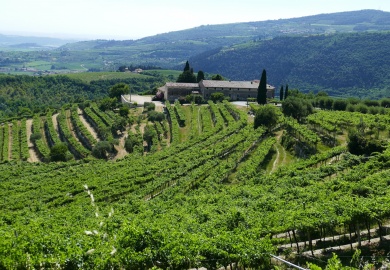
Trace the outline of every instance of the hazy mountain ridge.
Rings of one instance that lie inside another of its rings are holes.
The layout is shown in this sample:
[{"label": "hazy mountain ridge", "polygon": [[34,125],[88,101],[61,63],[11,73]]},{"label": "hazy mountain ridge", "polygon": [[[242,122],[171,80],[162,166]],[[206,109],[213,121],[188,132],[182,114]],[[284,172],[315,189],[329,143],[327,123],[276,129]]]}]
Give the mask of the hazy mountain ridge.
[{"label": "hazy mountain ridge", "polygon": [[[212,47],[225,46],[242,43],[252,40],[266,39],[286,35],[319,34],[335,32],[343,32],[377,30],[390,30],[390,12],[386,12],[377,10],[363,10],[359,11],[354,11],[315,15],[297,18],[249,22],[212,25],[202,25],[194,28],[160,34],[136,40],[123,41],[107,40],[99,40],[99,47],[117,47],[128,46],[155,45],[165,46],[167,44],[175,42],[197,42],[204,43],[199,45],[208,45]],[[63,48],[71,47],[76,50],[77,43],[63,46]],[[90,41],[90,45],[89,49],[97,48],[93,41]],[[80,42],[84,48],[85,42]]]},{"label": "hazy mountain ridge", "polygon": [[[287,83],[307,91],[327,90],[336,95],[348,95],[367,96],[365,89],[375,89],[375,97],[390,96],[386,86],[390,72],[387,60],[390,26],[390,12],[374,10],[362,10],[327,14],[322,14],[298,18],[251,22],[214,25],[205,25],[189,29],[160,34],[136,40],[97,40],[69,43],[55,50],[34,52],[0,52],[0,68],[6,72],[20,69],[26,63],[34,63],[27,66],[37,70],[115,71],[122,65],[141,65],[158,66],[162,68],[182,70],[185,61],[189,60],[196,71],[201,70],[208,73],[219,73],[232,80],[257,79],[263,68],[267,69],[270,83],[276,86]],[[348,42],[356,42],[362,46],[352,46]],[[375,37],[371,33],[383,33]]]},{"label": "hazy mountain ridge", "polygon": [[66,44],[69,43],[74,43],[75,41],[76,40],[70,39],[63,39],[47,37],[26,36],[14,35],[8,35],[0,34],[0,46],[19,48],[40,47],[56,48]]}]

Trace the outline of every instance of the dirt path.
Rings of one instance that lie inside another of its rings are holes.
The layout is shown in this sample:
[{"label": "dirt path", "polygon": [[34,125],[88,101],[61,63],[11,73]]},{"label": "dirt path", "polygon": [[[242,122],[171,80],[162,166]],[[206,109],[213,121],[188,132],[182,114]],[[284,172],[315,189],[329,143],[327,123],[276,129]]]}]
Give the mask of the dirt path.
[{"label": "dirt path", "polygon": [[114,160],[119,159],[124,157],[128,154],[126,150],[125,149],[125,140],[128,135],[128,131],[124,131],[126,132],[123,132],[123,136],[121,137],[119,141],[119,145],[116,145],[114,146],[117,151],[117,155],[114,158]]},{"label": "dirt path", "polygon": [[60,114],[58,113],[54,114],[52,116],[52,121],[57,134],[59,134],[58,127],[57,116]]},{"label": "dirt path", "polygon": [[141,123],[140,126],[140,131],[142,135],[144,134],[144,130],[147,124],[145,123]]},{"label": "dirt path", "polygon": [[96,132],[86,119],[83,114],[82,110],[79,107],[78,109],[78,114],[80,118],[80,120],[83,124],[96,140],[96,141],[100,141],[100,140]]},{"label": "dirt path", "polygon": [[[283,131],[279,131],[276,137],[277,141],[275,145],[276,151],[276,157],[273,163],[272,169],[271,169],[270,173],[272,173],[277,169],[278,165],[283,164],[285,163],[286,155],[284,148],[281,146],[280,141],[281,137],[283,133]],[[280,161],[280,155],[283,155],[283,159],[281,163]],[[281,150],[279,149],[282,148]],[[280,153],[281,152],[283,153]]]},{"label": "dirt path", "polygon": [[30,162],[38,162],[40,161],[35,151],[33,143],[30,141],[30,137],[32,133],[32,124],[33,120],[31,119],[27,119],[26,122],[26,132],[28,144],[29,152],[29,157],[27,161]]},{"label": "dirt path", "polygon": [[13,138],[12,134],[13,124],[9,123],[8,125],[9,125],[8,131],[9,135],[8,133],[9,138],[8,145],[8,160],[11,160],[12,158],[12,144]]}]

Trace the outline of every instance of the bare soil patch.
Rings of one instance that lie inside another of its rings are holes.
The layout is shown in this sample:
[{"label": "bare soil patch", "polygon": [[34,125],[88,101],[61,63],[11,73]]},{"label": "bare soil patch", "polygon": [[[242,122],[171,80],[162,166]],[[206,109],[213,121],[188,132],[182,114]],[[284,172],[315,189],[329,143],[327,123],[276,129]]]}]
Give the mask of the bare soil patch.
[{"label": "bare soil patch", "polygon": [[78,110],[78,114],[80,118],[80,120],[83,124],[96,140],[96,141],[100,141],[99,137],[98,137],[97,133],[89,123],[84,116],[82,111],[79,107]]},{"label": "bare soil patch", "polygon": [[114,156],[114,160],[119,159],[124,157],[128,154],[126,150],[125,149],[125,140],[128,135],[128,131],[126,131],[122,134],[124,135],[119,139],[119,145],[115,145],[115,149],[117,150],[117,153],[115,157]]}]

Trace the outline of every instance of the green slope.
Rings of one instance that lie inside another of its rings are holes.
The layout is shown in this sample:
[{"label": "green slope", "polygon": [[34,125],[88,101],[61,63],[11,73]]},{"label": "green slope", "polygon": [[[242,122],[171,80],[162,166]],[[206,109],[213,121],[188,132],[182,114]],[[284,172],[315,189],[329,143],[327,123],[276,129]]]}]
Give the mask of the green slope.
[{"label": "green slope", "polygon": [[324,90],[335,96],[349,96],[379,98],[390,96],[388,85],[390,78],[390,56],[387,52],[390,44],[390,33],[386,32],[378,33],[365,33],[323,35],[304,37],[280,37],[265,41],[248,43],[244,45],[230,47],[196,56],[190,59],[191,65],[196,69],[200,68],[206,72],[223,74],[233,80],[244,80],[259,79],[262,68],[266,69],[269,83],[278,87],[282,84],[288,84],[293,88],[298,88],[304,92]]}]

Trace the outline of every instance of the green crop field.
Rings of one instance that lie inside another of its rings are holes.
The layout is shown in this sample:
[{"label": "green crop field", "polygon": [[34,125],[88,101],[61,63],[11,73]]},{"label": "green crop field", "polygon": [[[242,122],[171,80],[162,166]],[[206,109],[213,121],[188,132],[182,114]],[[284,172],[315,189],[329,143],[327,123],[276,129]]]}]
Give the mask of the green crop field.
[{"label": "green crop field", "polygon": [[150,76],[128,72],[80,72],[82,73],[77,73],[67,74],[65,75],[73,79],[79,79],[87,83],[98,80],[110,80],[117,79],[138,78],[146,78],[150,77]]},{"label": "green crop field", "polygon": [[[270,254],[276,254],[278,250],[297,263],[304,263],[328,248],[347,245],[338,254],[352,257],[349,245],[361,244],[364,256],[376,255],[376,264],[380,265],[389,251],[385,227],[390,219],[390,191],[389,112],[375,115],[354,112],[318,111],[312,114],[302,123],[278,113],[278,122],[273,130],[253,126],[253,119],[246,112],[260,107],[236,107],[227,102],[217,104],[182,106],[177,102],[173,104],[167,104],[169,117],[160,122],[151,122],[141,109],[130,109],[128,116],[134,120],[121,133],[111,127],[120,116],[112,111],[101,111],[95,103],[79,107],[75,105],[57,112],[52,111],[25,121],[13,121],[0,129],[0,253],[0,269],[53,268],[80,269],[186,269],[204,267],[212,269],[234,265],[241,269],[272,269]],[[362,128],[366,139],[381,141],[385,150],[367,156],[350,154],[344,140],[338,140],[355,126]],[[68,145],[72,158],[66,162],[50,162],[50,141],[60,145],[59,139]],[[103,140],[118,140],[113,156],[106,161],[95,158],[93,147]],[[42,153],[34,163],[24,161],[32,150],[28,148],[25,129],[31,128],[42,135],[34,143],[34,148]],[[361,242],[369,239],[374,243],[367,248]],[[368,228],[376,229],[370,235],[363,231]],[[326,261],[328,254],[324,253],[320,260]]]}]

